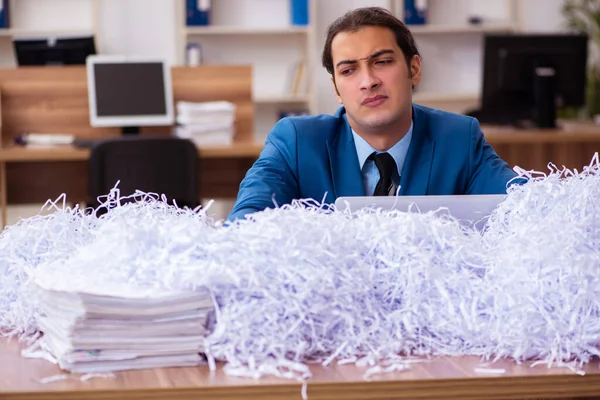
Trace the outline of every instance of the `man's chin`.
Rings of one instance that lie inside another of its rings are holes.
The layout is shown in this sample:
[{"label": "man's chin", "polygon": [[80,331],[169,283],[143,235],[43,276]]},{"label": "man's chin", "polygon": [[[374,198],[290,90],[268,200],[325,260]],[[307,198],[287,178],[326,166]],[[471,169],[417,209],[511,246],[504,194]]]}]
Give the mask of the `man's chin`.
[{"label": "man's chin", "polygon": [[387,113],[383,113],[380,115],[372,115],[367,117],[363,119],[362,124],[367,127],[374,129],[386,127],[394,123],[395,117]]}]

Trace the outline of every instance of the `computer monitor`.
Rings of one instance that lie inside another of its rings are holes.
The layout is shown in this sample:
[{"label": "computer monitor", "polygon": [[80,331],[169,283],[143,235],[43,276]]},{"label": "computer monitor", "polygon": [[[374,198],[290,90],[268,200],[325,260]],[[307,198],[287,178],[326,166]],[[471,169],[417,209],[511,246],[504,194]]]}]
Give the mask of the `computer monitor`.
[{"label": "computer monitor", "polygon": [[59,37],[37,38],[13,38],[13,46],[18,67],[19,66],[43,66],[66,65],[85,65],[87,56],[96,54],[96,50],[94,36],[87,36],[83,37]]},{"label": "computer monitor", "polygon": [[121,127],[124,134],[131,133],[139,133],[139,126],[167,126],[173,124],[174,116],[170,68],[164,60],[132,57],[99,55],[87,57],[87,71],[90,118],[91,125],[95,127]]},{"label": "computer monitor", "polygon": [[544,128],[554,128],[556,119],[556,107],[582,107],[585,103],[585,93],[588,45],[587,35],[571,34],[489,34],[484,37],[484,60],[480,118],[481,122],[500,122],[517,125],[522,121],[526,124]]}]

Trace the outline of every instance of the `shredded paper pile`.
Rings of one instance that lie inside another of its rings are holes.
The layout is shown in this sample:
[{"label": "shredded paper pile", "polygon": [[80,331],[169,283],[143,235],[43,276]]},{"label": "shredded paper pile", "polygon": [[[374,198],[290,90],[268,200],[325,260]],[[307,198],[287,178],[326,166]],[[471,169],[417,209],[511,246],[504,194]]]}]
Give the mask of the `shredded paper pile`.
[{"label": "shredded paper pile", "polygon": [[145,289],[188,291],[208,289],[215,303],[214,319],[204,341],[208,362],[223,361],[229,374],[259,377],[265,374],[305,378],[310,376],[309,362],[329,363],[392,360],[410,356],[475,355],[490,361],[501,358],[578,367],[600,353],[600,167],[597,156],[580,172],[550,166],[547,174],[517,170],[529,182],[511,186],[506,200],[497,207],[481,233],[439,213],[405,213],[397,211],[366,209],[353,213],[307,200],[253,214],[252,218],[227,225],[209,218],[203,210],[178,209],[153,194],[137,193],[138,203],[121,205],[116,187],[105,201],[112,209],[100,218],[56,202],[46,205],[56,212],[27,219],[6,229],[0,237],[0,329],[6,334],[23,336],[36,333],[39,310],[30,277],[50,276],[76,287],[93,284],[97,288],[126,284]]}]

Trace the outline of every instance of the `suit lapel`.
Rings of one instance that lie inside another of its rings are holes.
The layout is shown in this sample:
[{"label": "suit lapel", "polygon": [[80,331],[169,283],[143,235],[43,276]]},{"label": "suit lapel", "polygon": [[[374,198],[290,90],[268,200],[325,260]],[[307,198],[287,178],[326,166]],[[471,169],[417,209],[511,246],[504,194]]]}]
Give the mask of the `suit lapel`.
[{"label": "suit lapel", "polygon": [[350,126],[344,116],[345,111],[342,107],[338,112],[341,122],[339,125],[337,134],[332,141],[328,141],[327,144],[332,180],[336,198],[344,196],[363,196],[365,195],[359,163],[355,145]]},{"label": "suit lapel", "polygon": [[428,192],[428,186],[435,142],[429,137],[427,117],[423,111],[417,107],[413,107],[413,134],[403,168],[400,183],[400,195],[426,195]]}]

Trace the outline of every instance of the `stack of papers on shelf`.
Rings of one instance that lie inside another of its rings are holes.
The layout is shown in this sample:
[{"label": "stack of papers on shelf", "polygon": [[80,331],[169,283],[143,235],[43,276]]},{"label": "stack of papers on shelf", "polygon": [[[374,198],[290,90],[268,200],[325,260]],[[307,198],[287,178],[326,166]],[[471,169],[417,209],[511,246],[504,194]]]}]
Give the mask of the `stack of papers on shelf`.
[{"label": "stack of papers on shelf", "polygon": [[175,135],[182,138],[190,139],[197,145],[228,145],[232,143],[235,132],[235,104],[225,101],[196,103],[180,101],[177,104],[177,126],[175,130]]},{"label": "stack of papers on shelf", "polygon": [[58,290],[50,285],[35,283],[35,290],[39,298],[41,315],[38,319],[38,327],[44,333],[39,344],[56,359],[62,369],[77,373],[111,372],[121,370],[183,366],[195,366],[203,363],[203,341],[208,315],[213,309],[213,303],[208,292],[155,293],[148,291],[131,292],[131,288],[110,288],[110,290],[78,291]]}]

